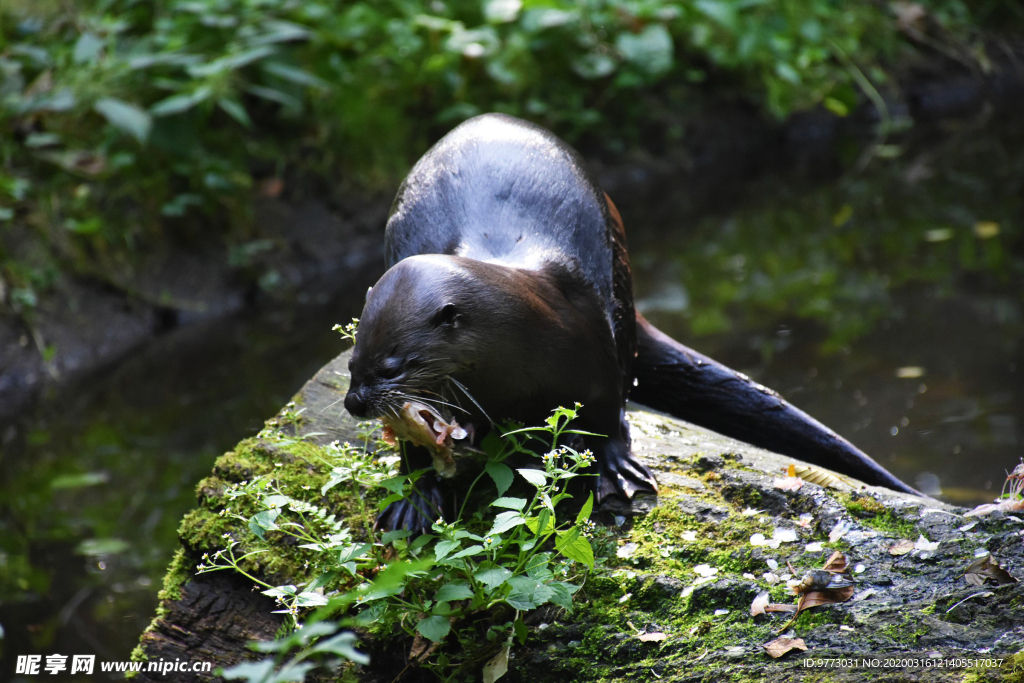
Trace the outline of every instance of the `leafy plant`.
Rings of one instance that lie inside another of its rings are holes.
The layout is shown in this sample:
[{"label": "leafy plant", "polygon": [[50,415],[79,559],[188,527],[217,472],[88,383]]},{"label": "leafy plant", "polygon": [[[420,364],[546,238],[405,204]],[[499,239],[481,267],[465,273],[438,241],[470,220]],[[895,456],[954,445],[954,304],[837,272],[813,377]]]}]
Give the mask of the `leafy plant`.
[{"label": "leafy plant", "polygon": [[[570,495],[566,485],[593,464],[593,454],[560,444],[566,435],[580,433],[570,428],[580,407],[557,409],[542,427],[518,429],[484,439],[485,463],[467,491],[458,517],[449,522],[438,518],[432,533],[414,537],[405,529],[379,533],[367,523],[363,540],[322,507],[281,491],[270,476],[232,486],[225,495],[231,503],[222,514],[244,522],[252,536],[243,541],[225,534],[226,548],[204,556],[199,573],[230,569],[247,576],[278,602],[291,636],[260,648],[276,657],[230,671],[253,681],[293,680],[282,676],[301,677],[312,665],[308,658],[327,647],[320,638],[343,627],[363,628],[384,639],[399,629],[415,639],[419,663],[448,681],[482,666],[486,660],[492,681],[504,670],[510,649],[528,637],[524,614],[548,604],[571,611],[575,594],[595,562],[592,521],[593,493],[573,518],[558,516]],[[364,520],[373,519],[366,502],[366,489],[379,498],[377,510],[401,499],[413,500],[415,482],[424,472],[395,473],[396,459],[337,441],[328,448],[330,473],[321,490],[321,496],[337,486],[348,486]],[[309,553],[310,580],[296,584],[274,585],[253,573],[250,559],[287,539]],[[513,469],[506,462],[511,456],[536,458],[542,467]],[[533,492],[527,497],[508,496],[517,474]],[[342,649],[331,644],[330,651],[342,655],[353,645],[348,636]],[[529,448],[544,443],[547,452],[539,457]],[[478,490],[486,479],[494,486],[490,495]],[[285,653],[297,646],[300,653],[285,662]],[[336,625],[327,628],[324,618],[340,618]],[[316,638],[305,634],[312,623]]]},{"label": "leafy plant", "polygon": [[[899,12],[869,3],[838,5],[828,0],[702,0],[684,3],[671,0],[472,0],[332,3],[327,0],[81,0],[72,4],[11,2],[0,13],[0,223],[36,237],[39,249],[22,239],[0,239],[0,273],[11,293],[44,291],[50,281],[29,274],[55,269],[81,272],[125,288],[126,259],[155,240],[194,239],[205,233],[234,245],[248,243],[257,231],[250,196],[259,184],[295,174],[388,188],[432,141],[460,120],[484,111],[503,111],[536,120],[572,141],[585,138],[618,148],[659,131],[675,137],[685,133],[679,112],[693,110],[711,81],[719,92],[741,93],[777,116],[820,103],[843,115],[887,80],[887,65],[907,46]],[[930,47],[954,45],[964,54],[983,55],[963,0],[933,0],[924,9]]]}]

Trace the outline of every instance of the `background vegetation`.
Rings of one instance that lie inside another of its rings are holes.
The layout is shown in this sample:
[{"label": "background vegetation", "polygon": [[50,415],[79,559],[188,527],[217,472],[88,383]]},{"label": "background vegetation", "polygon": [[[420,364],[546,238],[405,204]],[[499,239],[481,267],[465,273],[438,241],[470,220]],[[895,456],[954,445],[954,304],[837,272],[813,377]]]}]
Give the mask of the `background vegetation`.
[{"label": "background vegetation", "polygon": [[133,255],[169,238],[179,243],[209,239],[240,245],[256,234],[250,203],[255,184],[290,174],[353,187],[390,187],[435,138],[464,118],[493,109],[531,118],[575,142],[615,149],[640,141],[656,144],[686,135],[682,122],[707,93],[743,98],[776,116],[820,104],[843,116],[881,85],[902,51],[955,44],[957,53],[984,61],[982,44],[973,27],[993,10],[1010,11],[1001,0],[972,6],[963,0],[935,0],[925,3],[843,3],[832,0],[447,0],[395,0],[383,3],[312,0],[9,0],[0,11],[0,298],[10,310],[25,313],[65,270],[107,281],[106,272],[131,264]]}]

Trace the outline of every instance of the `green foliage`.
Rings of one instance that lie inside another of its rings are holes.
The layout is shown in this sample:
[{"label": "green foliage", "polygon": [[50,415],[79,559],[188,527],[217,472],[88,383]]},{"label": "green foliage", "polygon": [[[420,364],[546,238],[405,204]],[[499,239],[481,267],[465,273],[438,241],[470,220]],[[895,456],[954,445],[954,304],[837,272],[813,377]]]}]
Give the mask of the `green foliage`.
[{"label": "green foliage", "polygon": [[[252,229],[248,198],[256,180],[295,171],[389,186],[436,136],[470,115],[495,110],[532,118],[573,141],[585,135],[609,145],[632,142],[653,125],[673,126],[707,80],[737,88],[778,116],[821,103],[842,114],[854,107],[860,92],[886,80],[883,66],[905,45],[893,14],[870,3],[838,4],[830,0],[703,0],[679,3],[669,0],[473,0],[332,3],[325,0],[84,0],[70,5],[6,3],[0,17],[0,221],[29,226],[46,245],[42,258],[1,246],[2,276],[22,291],[39,290],[52,263],[96,274],[170,227],[173,235],[189,235],[185,216],[240,244]],[[933,0],[928,7],[943,40],[967,35],[968,13],[962,0]]]},{"label": "green foliage", "polygon": [[[438,519],[432,533],[414,537],[406,530],[381,533],[368,524],[363,541],[321,506],[286,494],[267,476],[232,486],[224,493],[230,503],[222,514],[245,524],[252,536],[244,541],[226,532],[226,547],[203,557],[199,573],[231,569],[248,577],[279,603],[292,634],[259,648],[276,656],[230,669],[224,675],[262,682],[301,679],[315,664],[307,659],[325,648],[352,661],[363,661],[353,647],[353,636],[341,627],[361,627],[386,638],[398,629],[415,638],[441,646],[424,654],[420,663],[445,681],[480,668],[486,658],[497,671],[516,639],[523,644],[529,632],[523,620],[526,613],[548,604],[570,611],[581,580],[594,565],[592,493],[573,519],[559,519],[567,483],[593,464],[593,454],[558,445],[562,435],[581,433],[568,428],[577,415],[576,409],[558,408],[543,428],[518,429],[484,441],[488,459],[467,491],[459,517],[450,522]],[[366,514],[367,491],[380,493],[379,509],[398,500],[413,501],[414,483],[423,472],[394,473],[392,460],[376,457],[349,444],[334,443],[330,477],[321,490],[321,495],[338,486],[348,486]],[[309,580],[274,586],[254,571],[249,559],[269,551],[285,537],[289,544],[309,552]],[[530,498],[505,496],[515,475],[505,461],[516,453],[538,458],[543,468],[515,470],[534,492]],[[494,481],[496,495],[473,494],[484,478]],[[527,448],[537,442],[551,446],[541,458]],[[467,510],[468,501],[481,502],[481,496],[491,504]]]}]

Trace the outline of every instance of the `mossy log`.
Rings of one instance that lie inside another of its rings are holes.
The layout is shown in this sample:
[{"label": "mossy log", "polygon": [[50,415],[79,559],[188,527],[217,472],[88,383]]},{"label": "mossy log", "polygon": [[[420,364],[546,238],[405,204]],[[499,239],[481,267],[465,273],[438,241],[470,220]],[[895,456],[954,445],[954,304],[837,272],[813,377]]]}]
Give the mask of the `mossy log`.
[{"label": "mossy log", "polygon": [[[658,501],[640,501],[628,510],[605,510],[619,550],[589,577],[573,612],[540,609],[527,620],[532,627],[526,645],[513,647],[506,681],[815,681],[945,681],[1024,680],[1024,584],[976,586],[965,581],[965,567],[987,550],[1013,575],[1024,573],[1024,515],[1003,512],[967,519],[962,509],[841,479],[826,487],[805,481],[796,491],[780,489],[776,481],[794,461],[633,406],[630,413],[635,450],[656,473],[661,487]],[[319,371],[261,433],[220,458],[211,476],[198,485],[199,506],[182,521],[181,546],[166,579],[160,609],[135,652],[137,660],[207,660],[223,667],[256,656],[245,648],[246,640],[271,638],[281,622],[272,603],[244,576],[226,571],[195,575],[204,554],[224,547],[225,533],[238,540],[246,531],[240,523],[222,515],[227,486],[271,472],[283,488],[304,486],[317,495],[328,473],[319,453],[331,440],[356,441],[360,428],[340,405],[348,384],[346,353]],[[788,629],[808,647],[773,660],[764,649],[791,617],[787,614],[751,616],[751,604],[757,594],[770,588],[772,603],[796,602],[783,580],[770,586],[764,575],[817,570],[836,549],[846,554],[856,584],[852,600],[805,610]],[[298,583],[309,578],[296,548],[254,557],[250,570],[272,584]],[[366,502],[335,488],[316,502],[338,514],[358,535],[368,522]],[[404,640],[353,674],[361,681],[392,681],[407,663],[393,653],[409,650]],[[755,533],[771,539],[777,529],[791,530],[790,541],[753,545]],[[176,673],[177,681],[210,680],[208,675]],[[427,680],[413,667],[402,680]],[[143,671],[136,680],[168,680]],[[846,527],[841,539],[829,534]],[[372,654],[381,648],[364,642]]]}]

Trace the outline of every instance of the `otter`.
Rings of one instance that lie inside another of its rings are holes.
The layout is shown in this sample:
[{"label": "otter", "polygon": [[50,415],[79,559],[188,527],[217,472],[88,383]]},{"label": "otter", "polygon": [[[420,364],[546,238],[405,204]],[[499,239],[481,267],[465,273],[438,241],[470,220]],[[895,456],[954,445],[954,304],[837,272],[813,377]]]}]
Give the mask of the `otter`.
[{"label": "otter", "polygon": [[[363,418],[394,416],[411,400],[456,419],[478,439],[496,418],[537,425],[559,405],[583,404],[576,428],[599,436],[584,436],[585,445],[594,452],[598,470],[596,502],[658,492],[653,473],[632,454],[624,404],[628,398],[731,437],[901,491],[916,493],[855,446],[763,386],[664,335],[635,310],[625,232],[616,206],[591,177],[577,152],[546,129],[508,115],[486,114],[466,121],[447,134],[417,162],[398,190],[385,230],[386,272],[368,293],[350,363],[351,383],[343,404],[352,415]],[[426,532],[444,505],[437,477],[430,473],[417,481],[418,499],[396,503],[382,513],[380,525]],[[430,460],[415,446],[410,467]]]}]

